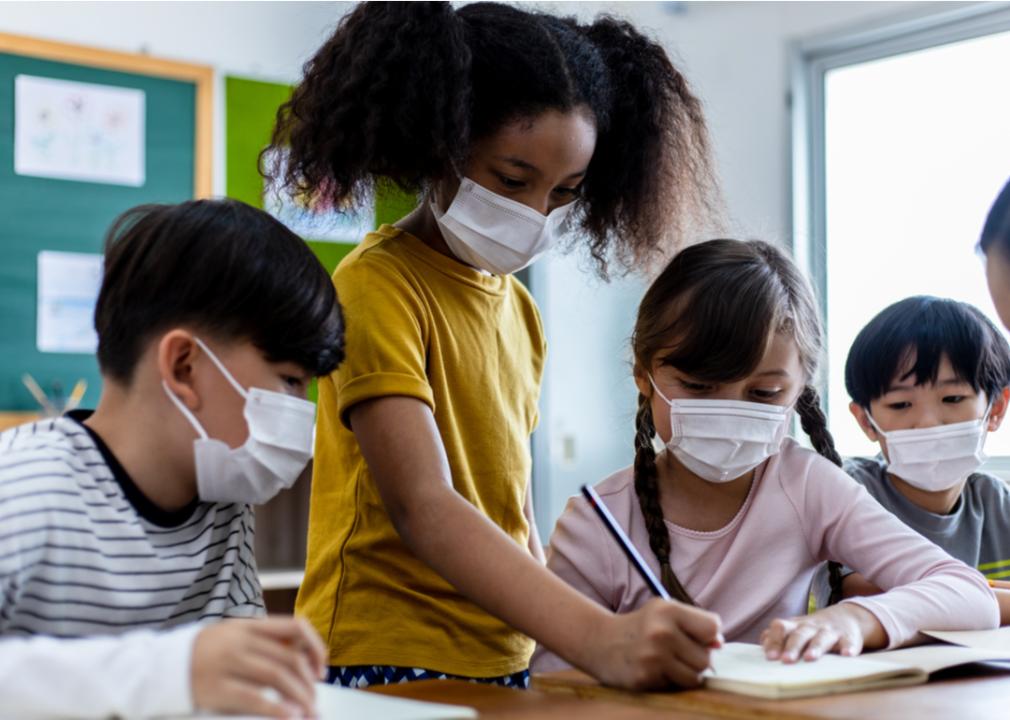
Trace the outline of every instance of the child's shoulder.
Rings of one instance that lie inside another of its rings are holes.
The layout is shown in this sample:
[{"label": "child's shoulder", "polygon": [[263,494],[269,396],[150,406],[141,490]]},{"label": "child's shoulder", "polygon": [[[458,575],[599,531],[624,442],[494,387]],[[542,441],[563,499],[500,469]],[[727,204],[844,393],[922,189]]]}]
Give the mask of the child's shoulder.
[{"label": "child's shoulder", "polygon": [[[635,494],[633,468],[629,466],[617,471],[593,486],[612,514],[619,520],[628,515],[633,507],[637,507],[637,498]],[[559,522],[578,520],[585,518],[593,518],[595,524],[595,513],[590,505],[581,493],[570,497]]]},{"label": "child's shoulder", "polygon": [[86,465],[94,460],[89,456],[98,454],[86,430],[77,422],[67,417],[42,420],[14,427],[0,433],[0,502],[24,491],[24,485],[30,482],[34,491],[42,491],[53,484],[62,485],[76,474],[86,473]]},{"label": "child's shoulder", "polygon": [[886,463],[879,457],[849,457],[844,460],[843,468],[848,475],[867,487],[873,486],[886,479]]},{"label": "child's shoulder", "polygon": [[366,234],[362,241],[347,255],[339,263],[334,274],[336,279],[349,275],[355,275],[361,273],[391,273],[402,272],[409,266],[407,245],[413,236],[392,225],[383,225],[377,229]]},{"label": "child's shoulder", "polygon": [[810,448],[804,446],[792,438],[786,438],[779,452],[772,457],[769,470],[786,479],[793,478],[801,479],[812,473],[822,474],[827,473],[833,476],[847,477],[845,472],[831,461]]},{"label": "child's shoulder", "polygon": [[977,472],[970,475],[966,483],[964,492],[969,493],[977,497],[983,506],[988,507],[1002,505],[1010,510],[1010,485],[1005,481],[989,473]]},{"label": "child's shoulder", "polygon": [[789,495],[816,493],[829,493],[836,489],[847,488],[854,484],[853,479],[840,467],[810,448],[805,447],[792,438],[786,438],[780,451],[772,457],[765,469],[765,484],[770,480],[775,482]]}]

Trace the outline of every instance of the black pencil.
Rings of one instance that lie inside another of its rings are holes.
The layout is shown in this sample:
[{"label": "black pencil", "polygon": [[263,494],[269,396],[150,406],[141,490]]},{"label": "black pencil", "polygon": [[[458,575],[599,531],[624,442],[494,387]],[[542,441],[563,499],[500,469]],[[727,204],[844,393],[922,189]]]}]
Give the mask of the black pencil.
[{"label": "black pencil", "polygon": [[605,505],[594,489],[588,485],[583,485],[581,491],[637,571],[655,595],[666,600],[673,599],[655,576],[642,557]]}]

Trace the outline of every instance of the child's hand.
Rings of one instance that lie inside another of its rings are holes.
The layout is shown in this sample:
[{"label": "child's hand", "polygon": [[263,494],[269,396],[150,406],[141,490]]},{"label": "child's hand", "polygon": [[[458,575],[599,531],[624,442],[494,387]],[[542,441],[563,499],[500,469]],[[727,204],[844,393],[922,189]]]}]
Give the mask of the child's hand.
[{"label": "child's hand", "polygon": [[710,649],[722,646],[721,621],[717,615],[682,603],[656,599],[634,612],[615,616],[601,635],[603,640],[596,648],[593,674],[606,684],[635,689],[662,688],[674,684],[684,687],[694,687],[700,685],[702,672],[710,666]]},{"label": "child's hand", "polygon": [[[199,710],[277,717],[311,717],[315,715],[314,683],[320,679],[325,670],[326,654],[324,645],[314,629],[306,621],[296,618],[228,619],[199,631],[193,647],[191,665],[191,679],[194,704]],[[276,691],[276,697],[271,698],[264,694],[265,689]]]},{"label": "child's hand", "polygon": [[768,659],[792,663],[802,658],[808,661],[815,660],[827,652],[836,652],[843,655],[856,656],[865,648],[879,648],[887,644],[887,636],[882,626],[873,614],[860,606],[845,602],[807,616],[774,620],[761,636],[761,643]]}]

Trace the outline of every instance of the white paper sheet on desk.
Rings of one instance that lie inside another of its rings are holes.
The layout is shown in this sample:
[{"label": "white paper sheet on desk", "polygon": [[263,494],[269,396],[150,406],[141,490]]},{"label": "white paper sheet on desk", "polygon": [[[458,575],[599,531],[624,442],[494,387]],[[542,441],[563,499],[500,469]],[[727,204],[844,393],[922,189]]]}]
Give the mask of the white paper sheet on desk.
[{"label": "white paper sheet on desk", "polygon": [[[466,720],[478,717],[476,710],[470,707],[417,701],[321,683],[316,685],[317,712],[319,720]],[[229,720],[236,720],[236,716],[228,716]],[[200,716],[206,718],[217,716]]]},{"label": "white paper sheet on desk", "polygon": [[926,630],[924,634],[951,644],[983,650],[999,651],[1008,653],[1007,659],[1010,659],[1010,626],[995,629],[982,631],[938,631]]}]

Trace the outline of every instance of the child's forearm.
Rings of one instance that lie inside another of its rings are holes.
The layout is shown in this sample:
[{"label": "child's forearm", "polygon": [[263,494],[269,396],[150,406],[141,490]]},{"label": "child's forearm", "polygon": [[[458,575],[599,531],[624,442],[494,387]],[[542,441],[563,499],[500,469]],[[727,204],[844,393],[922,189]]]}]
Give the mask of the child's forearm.
[{"label": "child's forearm", "polygon": [[444,488],[427,496],[397,527],[408,547],[461,592],[491,613],[555,651],[574,665],[592,671],[591,633],[586,632],[587,628],[604,629],[611,613],[584,597],[547,570],[542,564],[490,522],[451,488]]},{"label": "child's forearm", "polygon": [[546,564],[546,559],[534,512],[532,501],[532,482],[528,482],[526,497],[524,508],[524,513],[528,523],[529,529],[529,535],[528,544],[531,555],[541,564]]},{"label": "child's forearm", "polygon": [[1010,625],[1010,590],[1006,589],[998,588],[994,590],[1000,612],[1000,625]]},{"label": "child's forearm", "polygon": [[38,718],[87,716],[147,717],[191,714],[195,709],[190,690],[190,660],[192,645],[201,627],[190,625],[163,632],[141,630],[121,635],[67,640],[42,636],[0,639],[0,706],[5,717]]},{"label": "child's forearm", "polygon": [[842,581],[842,597],[846,598],[862,596],[871,596],[880,594],[883,590],[866,580],[861,574],[853,572],[846,575]]},{"label": "child's forearm", "polygon": [[392,397],[366,403],[351,410],[352,427],[393,524],[410,550],[471,600],[524,633],[542,642],[574,665],[595,673],[592,660],[601,654],[594,651],[593,643],[600,641],[613,615],[577,592],[552,573],[455,491],[439,434],[430,410],[417,400]]}]

